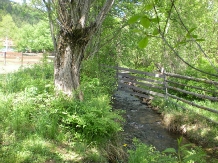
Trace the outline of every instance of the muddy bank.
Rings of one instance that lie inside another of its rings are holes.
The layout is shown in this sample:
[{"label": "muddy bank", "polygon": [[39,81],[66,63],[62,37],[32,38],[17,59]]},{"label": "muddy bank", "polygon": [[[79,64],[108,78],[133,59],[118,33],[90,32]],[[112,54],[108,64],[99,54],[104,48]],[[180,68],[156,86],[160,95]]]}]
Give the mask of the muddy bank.
[{"label": "muddy bank", "polygon": [[114,95],[113,104],[113,108],[116,109],[120,109],[125,111],[124,115],[123,115],[126,121],[124,125],[124,130],[123,134],[125,143],[130,146],[131,146],[133,137],[134,138],[136,138],[140,140],[145,144],[154,146],[157,150],[162,151],[167,148],[173,148],[177,149],[177,139],[181,136],[174,134],[170,133],[167,129],[164,128],[162,121],[161,116],[154,111],[149,108],[144,104],[142,104],[140,100],[136,97],[131,95],[130,94],[123,91],[117,91]]}]

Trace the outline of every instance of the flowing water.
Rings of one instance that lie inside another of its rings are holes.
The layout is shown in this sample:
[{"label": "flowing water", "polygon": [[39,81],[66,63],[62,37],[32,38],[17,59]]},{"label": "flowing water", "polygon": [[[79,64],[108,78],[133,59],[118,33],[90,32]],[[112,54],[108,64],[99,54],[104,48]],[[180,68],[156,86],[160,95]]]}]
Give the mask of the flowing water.
[{"label": "flowing water", "polygon": [[114,109],[120,109],[125,111],[124,115],[123,115],[126,121],[125,120],[124,129],[124,140],[127,145],[131,145],[132,143],[133,138],[137,138],[138,139],[145,144],[154,146],[157,150],[162,151],[167,148],[172,148],[177,149],[177,139],[181,136],[174,134],[171,133],[163,126],[161,116],[154,111],[149,108],[144,104],[141,103],[140,99],[134,96],[131,96],[130,94],[123,91],[117,91],[114,95],[113,105]]}]

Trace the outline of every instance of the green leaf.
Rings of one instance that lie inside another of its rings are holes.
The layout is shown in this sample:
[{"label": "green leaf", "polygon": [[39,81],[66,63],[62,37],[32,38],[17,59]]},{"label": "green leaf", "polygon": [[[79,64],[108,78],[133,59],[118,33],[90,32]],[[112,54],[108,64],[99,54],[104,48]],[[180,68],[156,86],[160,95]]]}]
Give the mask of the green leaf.
[{"label": "green leaf", "polygon": [[196,35],[192,35],[192,38],[197,38],[199,36]]},{"label": "green leaf", "polygon": [[176,150],[173,148],[168,148],[164,150],[163,153],[176,153]]},{"label": "green leaf", "polygon": [[191,162],[189,161],[193,162],[197,159],[198,159],[203,156],[199,156],[199,153],[195,153],[197,154],[193,154],[189,156],[187,156],[184,158],[184,162]]},{"label": "green leaf", "polygon": [[159,30],[156,28],[155,28],[152,34],[155,35],[159,34]]},{"label": "green leaf", "polygon": [[196,41],[205,41],[205,39],[196,39]]},{"label": "green leaf", "polygon": [[133,16],[128,20],[128,24],[133,24],[137,22],[139,20],[141,16],[139,15],[135,15]]},{"label": "green leaf", "polygon": [[148,44],[148,37],[145,38],[140,41],[139,42],[138,44],[139,48],[143,48],[142,49],[146,47]]},{"label": "green leaf", "polygon": [[151,4],[145,6],[145,10],[149,11],[149,10],[153,9],[153,5]]},{"label": "green leaf", "polygon": [[141,25],[145,28],[149,28],[150,24],[150,20],[148,18],[144,17],[143,16],[140,20]]},{"label": "green leaf", "polygon": [[197,30],[197,27],[193,27],[195,28],[191,28],[189,31],[189,33],[193,32],[196,28]]},{"label": "green leaf", "polygon": [[131,30],[135,33],[138,33],[142,31],[138,29],[137,29],[135,29]]},{"label": "green leaf", "polygon": [[197,38],[199,36],[195,35],[190,35],[189,33],[185,36],[188,38]]},{"label": "green leaf", "polygon": [[150,19],[151,22],[158,23],[159,22],[158,18],[154,18]]},{"label": "green leaf", "polygon": [[188,43],[186,41],[183,41],[179,42],[179,44],[183,44]]}]

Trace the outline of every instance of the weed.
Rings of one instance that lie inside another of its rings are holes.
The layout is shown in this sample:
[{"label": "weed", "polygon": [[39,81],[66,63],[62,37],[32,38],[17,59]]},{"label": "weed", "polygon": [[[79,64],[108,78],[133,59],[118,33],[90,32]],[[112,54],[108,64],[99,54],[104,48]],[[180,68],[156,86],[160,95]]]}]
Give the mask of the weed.
[{"label": "weed", "polygon": [[197,162],[202,163],[206,162],[204,158],[206,156],[202,149],[198,147],[195,147],[195,149],[189,148],[191,145],[192,144],[181,145],[182,140],[182,136],[179,140],[178,138],[178,151],[177,151],[173,148],[168,148],[162,152],[157,151],[154,147],[150,146],[148,146],[140,142],[136,139],[133,140],[134,144],[136,148],[135,150],[129,150],[129,163],[165,163],[163,162],[170,163],[192,163]]},{"label": "weed", "polygon": [[[103,86],[100,79],[83,76],[86,81],[81,87],[85,94],[85,100],[82,102],[59,95],[55,96],[53,85],[53,65],[45,62],[40,63],[42,64],[32,66],[31,68],[21,69],[15,73],[3,75],[0,81],[0,122],[1,120],[0,129],[0,162],[46,162],[50,161],[57,162],[107,162],[108,157],[102,149],[105,143],[115,135],[118,131],[122,130],[121,125],[117,122],[122,119],[117,112],[113,112],[110,103],[110,96],[107,95],[109,87]],[[77,144],[76,146],[71,144]]]}]

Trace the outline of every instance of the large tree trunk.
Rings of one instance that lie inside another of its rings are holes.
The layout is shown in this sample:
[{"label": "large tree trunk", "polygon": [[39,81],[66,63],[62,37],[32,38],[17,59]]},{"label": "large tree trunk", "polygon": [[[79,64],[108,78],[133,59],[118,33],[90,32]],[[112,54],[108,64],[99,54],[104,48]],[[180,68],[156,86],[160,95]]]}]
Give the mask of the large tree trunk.
[{"label": "large tree trunk", "polygon": [[[70,96],[74,96],[82,100],[83,96],[82,91],[78,90],[80,86],[80,70],[82,61],[84,57],[85,50],[88,43],[101,26],[102,23],[106,15],[112,7],[114,0],[105,0],[101,7],[97,7],[98,11],[93,12],[94,6],[101,4],[94,0],[79,0],[75,1],[63,0],[54,1],[48,0],[43,0],[48,12],[48,15],[51,27],[56,23],[58,24],[56,31],[51,29],[52,35],[56,35],[56,37],[53,37],[53,41],[55,49],[56,54],[55,59],[55,73],[54,71],[55,79],[55,87],[57,91],[62,92]],[[55,15],[57,17],[50,17]],[[53,14],[50,12],[54,12]]]},{"label": "large tree trunk", "polygon": [[60,32],[60,37],[59,35],[57,50],[57,54],[55,58],[55,86],[56,90],[68,95],[69,96],[73,96],[80,99],[81,100],[83,100],[83,94],[81,90],[79,90],[80,82],[80,70],[82,61],[84,57],[84,52],[88,41],[83,39],[84,34],[82,35],[78,35],[78,31],[79,33],[85,30],[83,29],[79,30],[81,31],[77,30],[77,33],[73,32],[72,33]]}]

